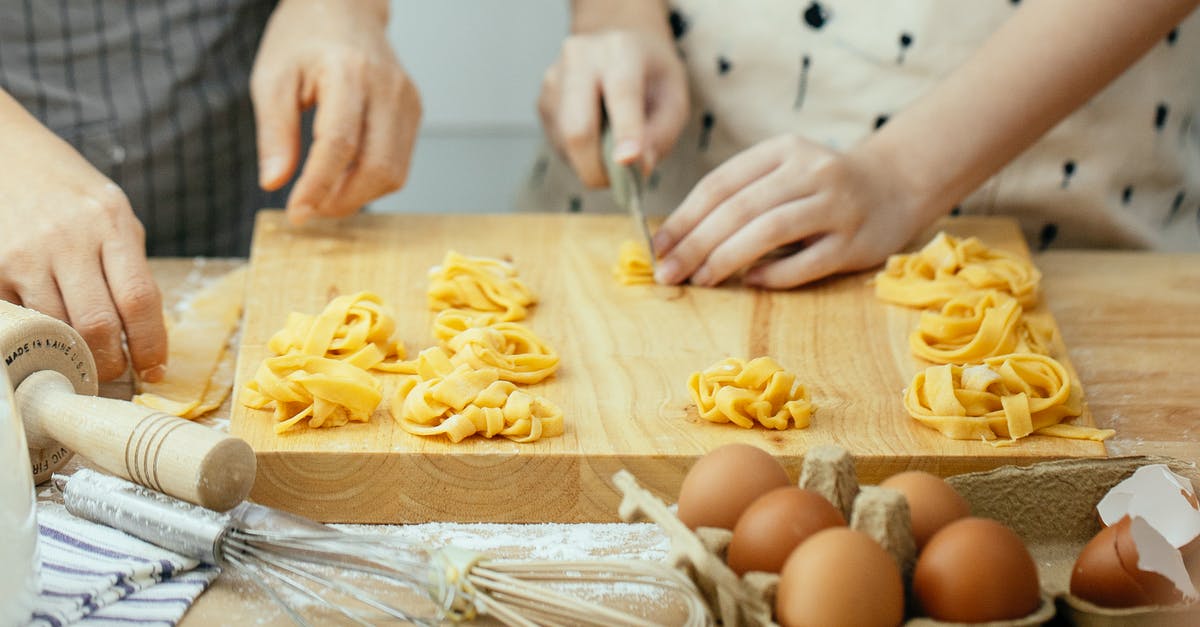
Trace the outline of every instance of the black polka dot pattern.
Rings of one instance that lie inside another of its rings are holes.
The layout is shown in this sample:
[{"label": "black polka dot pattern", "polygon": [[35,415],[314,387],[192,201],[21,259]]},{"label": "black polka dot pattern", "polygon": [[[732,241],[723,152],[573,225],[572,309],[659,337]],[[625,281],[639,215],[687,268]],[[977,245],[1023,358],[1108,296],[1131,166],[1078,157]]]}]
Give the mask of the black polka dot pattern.
[{"label": "black polka dot pattern", "polygon": [[1169,108],[1167,104],[1161,102],[1156,106],[1154,120],[1154,124],[1156,131],[1162,131],[1167,121],[1169,113]]},{"label": "black polka dot pattern", "polygon": [[699,142],[699,147],[701,151],[706,150],[709,146],[712,130],[715,123],[714,115],[710,112],[705,111],[701,119],[701,128]]},{"label": "black polka dot pattern", "polygon": [[877,130],[883,126],[888,122],[889,118],[889,114],[880,114],[875,118],[873,128]]},{"label": "black polka dot pattern", "polygon": [[1164,221],[1164,225],[1171,224],[1179,214],[1182,208],[1186,195],[1185,190],[1179,190],[1173,199],[1170,209]]},{"label": "black polka dot pattern", "polygon": [[906,32],[902,32],[899,37],[899,50],[897,58],[897,64],[903,64],[907,52],[913,43],[913,37],[911,33]]},{"label": "black polka dot pattern", "polygon": [[717,60],[717,70],[718,74],[723,75],[727,74],[732,68],[732,63],[727,57],[723,56],[719,56]]},{"label": "black polka dot pattern", "polygon": [[1062,170],[1063,172],[1063,176],[1061,186],[1063,189],[1067,188],[1070,182],[1071,178],[1075,175],[1077,166],[1075,160],[1069,160],[1064,162]]},{"label": "black polka dot pattern", "polygon": [[577,195],[573,195],[569,197],[568,212],[573,213],[582,213],[582,198]]},{"label": "black polka dot pattern", "polygon": [[1134,189],[1133,186],[1127,186],[1122,190],[1121,201],[1123,205],[1129,205],[1132,199]]},{"label": "black polka dot pattern", "polygon": [[1057,224],[1051,223],[1047,223],[1042,228],[1039,234],[1038,243],[1038,250],[1044,251],[1050,247],[1057,237],[1059,231]]},{"label": "black polka dot pattern", "polygon": [[669,23],[673,37],[677,40],[681,38],[686,34],[688,27],[687,19],[678,10],[671,10],[669,14]]},{"label": "black polka dot pattern", "polygon": [[820,3],[813,1],[802,12],[801,16],[804,23],[808,26],[816,30],[820,30],[826,25],[829,20],[829,14],[826,8]]},{"label": "black polka dot pattern", "polygon": [[797,89],[796,97],[793,105],[793,109],[798,110],[802,108],[804,103],[807,91],[808,76],[811,64],[811,57],[808,55],[803,55],[801,59],[801,66]]}]

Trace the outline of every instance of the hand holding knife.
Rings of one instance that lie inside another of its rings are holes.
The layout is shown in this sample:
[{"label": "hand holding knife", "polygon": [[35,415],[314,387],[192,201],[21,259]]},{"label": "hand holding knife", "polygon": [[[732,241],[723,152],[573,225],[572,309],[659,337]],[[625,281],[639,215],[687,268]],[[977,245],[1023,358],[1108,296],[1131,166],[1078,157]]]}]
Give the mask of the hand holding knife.
[{"label": "hand holding knife", "polygon": [[613,139],[611,130],[607,125],[604,130],[602,147],[604,154],[604,161],[615,203],[628,211],[635,225],[635,230],[643,241],[648,251],[652,270],[656,268],[656,258],[651,235],[643,208],[643,198],[644,182],[639,162],[620,164],[613,159]]}]

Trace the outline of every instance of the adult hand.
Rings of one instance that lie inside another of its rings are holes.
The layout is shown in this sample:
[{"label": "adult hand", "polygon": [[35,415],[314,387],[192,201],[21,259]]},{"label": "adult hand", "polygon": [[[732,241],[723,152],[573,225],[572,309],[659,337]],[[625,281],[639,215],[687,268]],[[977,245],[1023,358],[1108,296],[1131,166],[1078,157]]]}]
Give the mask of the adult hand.
[{"label": "adult hand", "polygon": [[261,186],[268,191],[280,188],[295,175],[300,155],[301,113],[316,105],[313,145],[287,202],[287,214],[297,225],[314,216],[348,216],[370,201],[404,186],[422,110],[418,90],[400,64],[386,37],[388,3],[381,0],[282,0],[270,18],[257,55],[251,77],[251,92],[257,125]]},{"label": "adult hand", "polygon": [[124,373],[127,363],[121,339],[124,333],[134,370],[147,382],[162,378],[167,354],[167,336],[161,308],[161,297],[145,257],[144,231],[123,192],[66,143],[44,127],[6,94],[0,91],[0,235],[0,299],[34,309],[69,323],[82,335],[95,359],[100,380],[110,380]]},{"label": "adult hand", "polygon": [[675,50],[669,31],[662,27],[643,29],[614,29],[570,35],[564,42],[560,56],[545,74],[538,104],[543,126],[550,141],[567,159],[584,184],[592,188],[608,186],[601,145],[602,126],[606,115],[613,134],[613,157],[618,163],[627,164],[640,161],[644,171],[649,172],[660,159],[669,153],[687,120],[689,104],[685,69]]},{"label": "adult hand", "polygon": [[[747,284],[770,288],[790,288],[841,272],[870,268],[904,246],[926,223],[923,198],[906,182],[893,175],[885,160],[877,159],[867,150],[855,149],[843,154],[793,135],[784,135],[760,143],[726,161],[701,180],[654,236],[654,247],[662,258],[655,278],[661,283],[674,284],[690,278],[693,285],[714,286],[742,269],[749,268],[742,280]],[[800,250],[778,259],[763,259],[767,254],[794,243]]]}]

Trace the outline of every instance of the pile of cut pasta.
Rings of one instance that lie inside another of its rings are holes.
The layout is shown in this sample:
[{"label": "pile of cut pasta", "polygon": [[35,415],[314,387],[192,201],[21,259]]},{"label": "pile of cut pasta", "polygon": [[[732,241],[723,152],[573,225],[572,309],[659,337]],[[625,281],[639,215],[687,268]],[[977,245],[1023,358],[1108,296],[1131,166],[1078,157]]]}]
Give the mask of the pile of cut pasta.
[{"label": "pile of cut pasta", "polygon": [[1026,309],[1036,307],[1041,274],[1030,261],[1005,251],[990,249],[975,237],[960,239],[941,232],[917,253],[892,256],[875,279],[876,296],[889,303],[925,309],[908,340],[913,354],[935,365],[917,373],[904,395],[904,405],[913,418],[953,439],[980,439],[1004,446],[1032,434],[1103,441],[1115,432],[1061,422],[1082,414],[1082,394],[1064,366],[1052,357],[1053,329],[1026,316]]},{"label": "pile of cut pasta", "polygon": [[464,256],[450,250],[441,264],[432,270],[427,294],[429,307],[438,312],[432,327],[438,344],[421,351],[414,360],[407,360],[403,344],[393,340],[394,318],[378,296],[368,291],[336,297],[317,317],[293,312],[267,345],[275,356],[266,359],[243,391],[242,404],[255,409],[273,409],[277,434],[304,424],[313,428],[341,426],[353,421],[367,422],[384,397],[382,385],[371,371],[402,375],[389,404],[389,413],[407,432],[424,436],[445,436],[455,443],[475,434],[490,438],[498,435],[521,443],[563,434],[563,413],[553,402],[519,387],[540,382],[555,373],[560,361],[554,350],[528,328],[516,322],[524,318],[537,299],[508,263],[496,259]]}]

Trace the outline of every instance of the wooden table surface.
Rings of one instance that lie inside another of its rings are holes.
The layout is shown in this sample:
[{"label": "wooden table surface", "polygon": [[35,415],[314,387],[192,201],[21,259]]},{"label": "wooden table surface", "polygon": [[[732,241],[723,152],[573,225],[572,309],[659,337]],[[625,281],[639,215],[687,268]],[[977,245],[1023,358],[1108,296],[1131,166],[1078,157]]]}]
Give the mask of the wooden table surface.
[{"label": "wooden table surface", "polygon": [[[1116,429],[1116,436],[1107,443],[1109,455],[1165,455],[1194,463],[1200,462],[1200,254],[1167,254],[1068,251],[1039,254],[1034,260],[1044,274],[1043,293],[1058,322],[1098,426]],[[427,536],[454,536],[454,542],[503,534],[510,544],[506,550],[514,556],[551,538],[559,541],[573,530],[595,535],[592,548],[602,552],[606,545],[625,556],[662,558],[662,537],[650,525],[462,525],[414,530]],[[220,624],[290,625],[284,614],[260,598],[250,583],[223,577],[199,599],[181,623],[185,626]],[[234,266],[229,261],[153,259],[152,265],[170,303],[200,285],[196,277],[213,276]],[[116,397],[128,393],[128,384],[108,385],[105,392]],[[228,403],[212,421],[218,425],[227,424]]]}]

